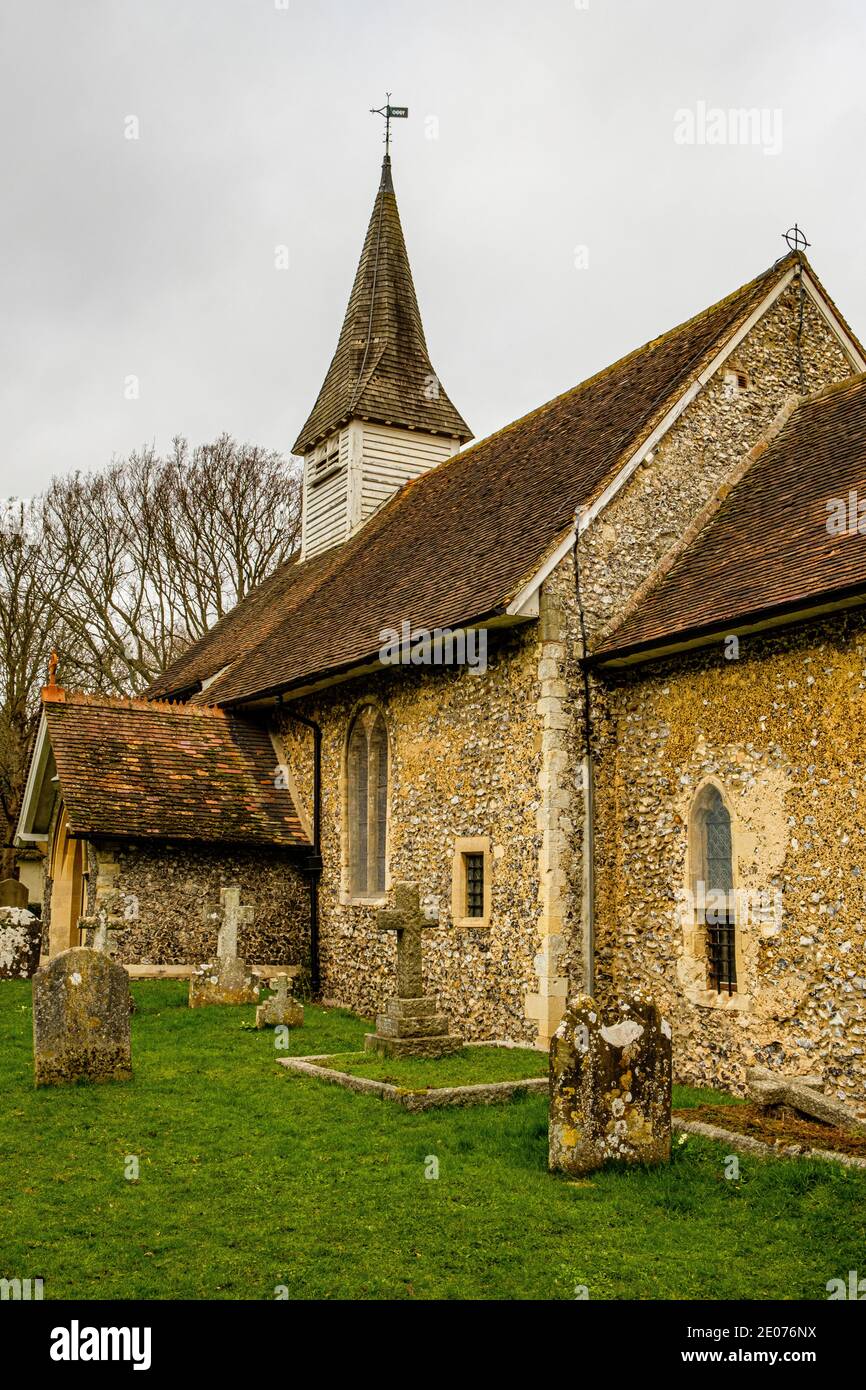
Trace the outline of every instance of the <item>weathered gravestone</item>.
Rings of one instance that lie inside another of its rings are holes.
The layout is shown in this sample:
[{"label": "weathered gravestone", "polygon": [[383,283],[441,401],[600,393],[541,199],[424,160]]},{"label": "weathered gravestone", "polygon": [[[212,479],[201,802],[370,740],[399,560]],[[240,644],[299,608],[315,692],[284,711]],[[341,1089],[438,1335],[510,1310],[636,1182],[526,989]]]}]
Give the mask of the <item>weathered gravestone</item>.
[{"label": "weathered gravestone", "polygon": [[394,930],[397,936],[397,969],[396,996],[387,1000],[376,1020],[376,1034],[365,1034],[365,1049],[391,1057],[406,1056],[436,1058],[458,1052],[463,1046],[463,1039],[449,1034],[449,1020],[439,1012],[436,997],[423,995],[422,931],[434,925],[423,916],[420,907],[420,895],[417,885],[401,883],[394,887],[395,909],[378,912],[377,923],[380,930]]},{"label": "weathered gravestone", "polygon": [[305,1019],[303,1005],[291,996],[290,989],[291,982],[288,975],[273,975],[267,983],[274,993],[256,1008],[256,1025],[258,1029],[281,1026],[292,1027],[301,1027]]},{"label": "weathered gravestone", "polygon": [[12,878],[0,879],[0,907],[9,907],[26,909],[29,901],[29,894],[26,886],[16,879]]},{"label": "weathered gravestone", "polygon": [[843,1130],[856,1132],[865,1128],[864,1123],[843,1104],[833,1097],[823,1094],[824,1086],[821,1078],[814,1076],[786,1076],[755,1065],[746,1071],[746,1081],[750,1098],[769,1115],[806,1119]]},{"label": "weathered gravestone", "polygon": [[638,995],[600,1004],[587,995],[572,1000],[550,1044],[549,1168],[579,1175],[592,1171],[611,1159],[634,1163],[655,1163],[669,1160],[671,1143],[671,1028],[651,999]]},{"label": "weathered gravestone", "polygon": [[102,954],[80,946],[61,953],[37,970],[33,982],[34,1068],[37,1087],[81,1080],[99,1082],[132,1079],[129,978],[125,969]]},{"label": "weathered gravestone", "polygon": [[0,906],[0,979],[30,979],[38,967],[42,938],[42,922],[28,911],[20,907]]},{"label": "weathered gravestone", "polygon": [[219,924],[216,960],[199,966],[192,973],[190,979],[189,1008],[212,1005],[258,1004],[261,985],[248,966],[237,954],[238,927],[252,921],[254,909],[250,906],[240,904],[240,889],[234,886],[220,891],[220,911],[214,915]]}]

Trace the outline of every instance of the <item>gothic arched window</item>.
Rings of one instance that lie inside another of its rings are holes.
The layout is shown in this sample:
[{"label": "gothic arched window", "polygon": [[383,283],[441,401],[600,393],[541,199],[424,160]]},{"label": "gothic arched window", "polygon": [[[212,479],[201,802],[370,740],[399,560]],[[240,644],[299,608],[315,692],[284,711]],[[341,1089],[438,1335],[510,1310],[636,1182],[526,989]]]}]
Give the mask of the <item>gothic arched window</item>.
[{"label": "gothic arched window", "polygon": [[372,706],[366,706],[357,714],[350,731],[347,750],[347,796],[349,851],[349,885],[351,894],[379,896],[385,892],[388,797],[388,739],[384,720],[380,712]]},{"label": "gothic arched window", "polygon": [[698,917],[706,932],[705,944],[708,989],[733,994],[737,988],[736,959],[736,927],[731,816],[719,788],[710,782],[697,795],[692,817],[694,881],[695,900]]}]

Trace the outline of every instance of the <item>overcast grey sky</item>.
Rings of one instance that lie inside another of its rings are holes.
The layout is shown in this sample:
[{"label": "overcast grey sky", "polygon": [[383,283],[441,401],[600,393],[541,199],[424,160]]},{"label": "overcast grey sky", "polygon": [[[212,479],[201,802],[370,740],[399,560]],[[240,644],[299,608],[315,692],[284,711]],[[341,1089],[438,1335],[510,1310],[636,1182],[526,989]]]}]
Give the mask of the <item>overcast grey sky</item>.
[{"label": "overcast grey sky", "polygon": [[[780,235],[796,218],[810,236],[812,263],[857,333],[866,334],[864,0],[728,0],[721,6],[678,0],[430,0],[170,0],[3,0],[0,12],[0,139],[3,179],[0,327],[0,495],[32,495],[57,471],[100,466],[144,442],[164,449],[176,432],[202,443],[222,431],[287,453],[321,384],[338,332],[374,197],[381,154],[379,120],[367,114],[389,88],[411,115],[395,129],[395,183],[433,363],[478,437],[513,419],[749,280],[786,250]],[[698,114],[707,108],[761,108],[767,126],[758,143],[682,144],[683,110]],[[290,267],[275,269],[275,246],[289,246]],[[140,381],[139,399],[124,398],[129,376]]]}]

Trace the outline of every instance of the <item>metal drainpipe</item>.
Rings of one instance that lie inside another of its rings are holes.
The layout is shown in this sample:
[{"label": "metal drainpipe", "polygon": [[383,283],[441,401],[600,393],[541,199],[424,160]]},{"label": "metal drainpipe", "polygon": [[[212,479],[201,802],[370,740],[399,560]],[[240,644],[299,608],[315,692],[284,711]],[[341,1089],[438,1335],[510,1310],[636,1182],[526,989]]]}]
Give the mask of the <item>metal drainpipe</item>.
[{"label": "metal drainpipe", "polygon": [[320,725],[315,721],[285,708],[282,696],[277,696],[277,707],[292,719],[313,732],[314,744],[313,829],[313,845],[304,867],[309,876],[310,916],[310,978],[311,992],[314,997],[320,993],[321,983],[319,937],[319,884],[323,869],[321,849],[321,761],[322,733]]},{"label": "metal drainpipe", "polygon": [[576,603],[579,619],[582,649],[580,662],[583,676],[584,711],[583,729],[584,743],[582,764],[584,801],[582,911],[581,915],[584,992],[592,996],[595,986],[594,866],[594,786],[592,748],[591,691],[589,673],[586,660],[588,649],[586,625],[581,591],[579,550],[580,524],[583,508],[579,507],[575,513],[574,567]]}]

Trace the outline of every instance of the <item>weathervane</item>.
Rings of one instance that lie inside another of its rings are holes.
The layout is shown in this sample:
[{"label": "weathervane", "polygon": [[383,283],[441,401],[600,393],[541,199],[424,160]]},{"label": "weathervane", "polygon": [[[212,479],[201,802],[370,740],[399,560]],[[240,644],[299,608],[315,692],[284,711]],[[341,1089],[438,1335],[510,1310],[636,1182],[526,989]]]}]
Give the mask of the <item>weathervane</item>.
[{"label": "weathervane", "polygon": [[804,250],[811,245],[807,240],[803,231],[795,224],[783,236],[791,250],[798,252]]},{"label": "weathervane", "polygon": [[404,119],[408,117],[408,107],[391,105],[390,100],[391,94],[389,91],[386,95],[386,104],[381,108],[371,108],[370,113],[382,115],[385,120],[385,131],[384,140],[386,147],[386,158],[390,153],[390,124],[392,119]]}]

